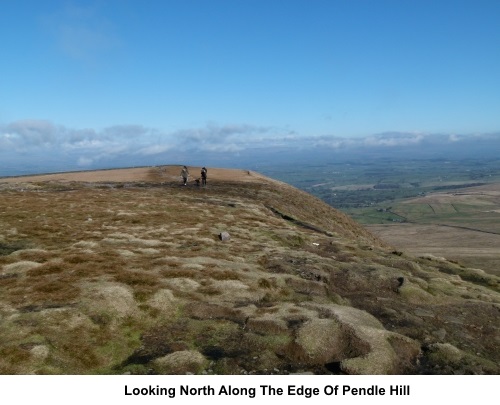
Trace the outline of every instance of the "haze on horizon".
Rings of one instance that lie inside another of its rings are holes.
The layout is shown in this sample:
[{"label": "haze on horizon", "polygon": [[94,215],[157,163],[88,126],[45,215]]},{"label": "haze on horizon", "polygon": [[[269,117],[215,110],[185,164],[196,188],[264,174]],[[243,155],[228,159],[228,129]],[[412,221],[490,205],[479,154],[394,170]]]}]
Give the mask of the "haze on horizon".
[{"label": "haze on horizon", "polygon": [[436,1],[316,1],[294,0],[287,2],[196,0],[142,3],[138,1],[51,1],[20,0],[3,2],[0,23],[2,42],[0,73],[0,176],[53,171],[158,164],[207,164],[223,167],[257,166],[262,161],[290,162],[370,154],[374,156],[404,153],[426,156],[493,156],[500,149],[499,98],[500,3],[493,0]]}]

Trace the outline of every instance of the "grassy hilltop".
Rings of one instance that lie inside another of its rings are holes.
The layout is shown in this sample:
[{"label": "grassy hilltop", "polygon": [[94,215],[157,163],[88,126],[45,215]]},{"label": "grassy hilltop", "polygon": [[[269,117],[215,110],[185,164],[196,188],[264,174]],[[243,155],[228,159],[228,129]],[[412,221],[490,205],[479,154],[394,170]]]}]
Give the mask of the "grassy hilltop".
[{"label": "grassy hilltop", "polygon": [[[500,374],[500,306],[499,277],[430,255],[415,258],[386,245],[351,219],[311,195],[253,172],[209,168],[208,187],[197,187],[193,181],[186,187],[180,186],[178,166],[99,171],[0,179],[0,374],[186,374],[281,374],[310,372],[320,374],[379,374],[452,373]],[[221,241],[220,232],[229,232],[230,240]],[[197,176],[200,168],[189,168]]]}]

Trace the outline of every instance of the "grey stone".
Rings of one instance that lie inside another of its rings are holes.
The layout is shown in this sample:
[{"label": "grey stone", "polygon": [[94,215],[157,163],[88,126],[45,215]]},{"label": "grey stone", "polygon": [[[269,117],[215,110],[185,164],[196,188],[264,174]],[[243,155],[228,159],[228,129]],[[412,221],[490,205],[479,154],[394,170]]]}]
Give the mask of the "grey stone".
[{"label": "grey stone", "polygon": [[225,241],[226,241],[230,240],[230,236],[228,232],[224,231],[225,232],[221,232],[219,235],[220,240],[224,242]]}]

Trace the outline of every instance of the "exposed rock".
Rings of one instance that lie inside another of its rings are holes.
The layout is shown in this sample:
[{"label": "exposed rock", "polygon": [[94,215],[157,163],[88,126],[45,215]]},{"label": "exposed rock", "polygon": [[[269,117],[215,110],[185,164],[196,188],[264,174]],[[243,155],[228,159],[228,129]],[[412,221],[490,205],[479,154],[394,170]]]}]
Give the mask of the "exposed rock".
[{"label": "exposed rock", "polygon": [[231,238],[229,233],[225,231],[219,234],[219,239],[224,242],[227,241],[231,240],[229,239]]}]

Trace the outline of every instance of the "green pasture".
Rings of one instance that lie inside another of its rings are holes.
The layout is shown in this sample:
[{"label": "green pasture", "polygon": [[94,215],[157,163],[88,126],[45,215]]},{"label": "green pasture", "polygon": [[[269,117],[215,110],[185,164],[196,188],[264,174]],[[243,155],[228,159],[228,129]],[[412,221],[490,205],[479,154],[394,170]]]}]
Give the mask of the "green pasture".
[{"label": "green pasture", "polygon": [[[270,166],[261,168],[262,173],[288,183],[321,199],[330,205],[343,211],[362,224],[385,224],[399,222],[408,222],[460,226],[492,232],[500,232],[500,213],[492,211],[500,209],[500,203],[482,198],[474,203],[460,199],[459,192],[465,188],[500,182],[500,160],[485,161],[477,159],[459,160],[455,161],[434,159],[422,160],[408,160],[395,158],[390,159],[374,159],[309,165]],[[456,192],[457,196],[452,203],[437,200],[422,203],[416,198],[442,193]]]}]

